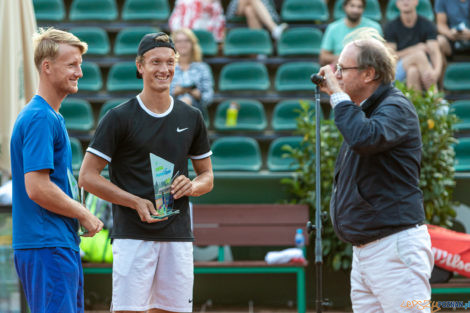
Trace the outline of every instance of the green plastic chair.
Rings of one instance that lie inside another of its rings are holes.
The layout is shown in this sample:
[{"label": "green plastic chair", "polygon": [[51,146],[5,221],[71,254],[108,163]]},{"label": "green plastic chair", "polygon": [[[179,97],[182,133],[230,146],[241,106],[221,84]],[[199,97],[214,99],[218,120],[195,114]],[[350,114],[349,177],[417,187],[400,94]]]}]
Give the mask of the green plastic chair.
[{"label": "green plastic chair", "polygon": [[222,91],[251,90],[265,91],[269,89],[270,83],[267,68],[263,63],[254,62],[250,62],[235,62],[224,65],[220,73],[219,82],[219,90]]},{"label": "green plastic chair", "polygon": [[299,166],[296,161],[296,160],[290,157],[287,157],[287,152],[284,148],[285,144],[290,146],[293,148],[299,148],[303,138],[300,136],[290,136],[288,137],[279,137],[272,141],[269,148],[267,161],[268,169],[271,171],[295,171]]},{"label": "green plastic chair", "polygon": [[[266,117],[263,105],[259,101],[251,99],[231,99],[223,102],[218,105],[216,110],[214,124],[216,131],[236,130],[261,131],[265,129],[267,125]],[[231,102],[238,102],[239,108],[236,126],[226,126],[226,120],[227,110]]]},{"label": "green plastic chair", "polygon": [[264,29],[252,29],[245,27],[241,28],[235,28],[230,30],[227,35],[224,44],[224,55],[228,56],[241,55],[261,54],[262,55],[271,55],[273,50],[272,45],[271,39],[269,33]]},{"label": "green plastic chair", "polygon": [[197,37],[204,56],[213,56],[217,55],[218,51],[218,46],[212,33],[209,31],[202,29],[194,29],[193,31],[196,36]]},{"label": "green plastic chair", "polygon": [[272,119],[271,123],[273,130],[278,131],[291,131],[297,129],[297,119],[299,115],[301,110],[300,101],[306,101],[313,109],[314,105],[314,101],[308,100],[290,99],[292,100],[285,100],[281,101],[274,107]]},{"label": "green plastic chair", "polygon": [[281,36],[279,41],[277,43],[277,52],[279,56],[302,55],[319,55],[320,51],[322,36],[322,32],[318,28],[308,27],[299,27],[297,28],[291,28],[284,31]]},{"label": "green plastic chair", "polygon": [[256,140],[248,137],[237,136],[235,137],[223,137],[215,140],[211,147],[213,154],[211,158],[214,171],[260,171],[262,163],[260,149]]},{"label": "green plastic chair", "polygon": [[275,87],[277,91],[311,91],[315,89],[315,85],[311,82],[310,77],[313,73],[317,73],[320,67],[317,63],[313,62],[289,62],[281,65],[276,72],[275,83]]},{"label": "green plastic chair", "polygon": [[[364,10],[363,16],[364,16],[373,20],[377,21],[381,21],[382,17],[381,9],[378,0],[366,0],[366,6]],[[334,20],[336,20],[345,16],[345,13],[343,8],[343,4],[344,0],[336,0],[334,7],[334,11],[333,16]]]},{"label": "green plastic chair", "polygon": [[128,99],[123,98],[119,98],[117,99],[112,99],[105,102],[101,107],[99,113],[99,120],[101,120],[105,115],[108,111],[117,106],[127,101]]},{"label": "green plastic chair", "polygon": [[465,172],[470,171],[470,138],[468,137],[463,137],[458,139],[458,143],[454,146],[455,154],[455,163],[454,168],[456,172]]},{"label": "green plastic chair", "polygon": [[74,173],[78,174],[79,171],[83,160],[83,153],[82,146],[80,142],[77,138],[71,137],[70,136],[70,141],[72,153],[72,169]]},{"label": "green plastic chair", "polygon": [[138,46],[141,40],[146,34],[158,32],[159,28],[142,26],[143,27],[129,27],[121,30],[117,35],[116,40],[115,38],[114,53],[116,55],[136,55],[137,53]]},{"label": "green plastic chair", "polygon": [[168,0],[126,0],[123,7],[122,12],[122,19],[126,21],[133,20],[167,20],[170,14],[170,10]]},{"label": "green plastic chair", "polygon": [[89,102],[85,100],[76,98],[66,98],[62,103],[59,111],[65,119],[65,125],[68,130],[85,131],[90,131],[94,126],[94,119],[92,110],[91,106]]},{"label": "green plastic chair", "polygon": [[457,116],[459,120],[458,123],[457,123],[453,125],[453,129],[457,131],[469,131],[470,129],[470,100],[460,100],[454,102],[451,107],[451,111]]},{"label": "green plastic chair", "polygon": [[445,89],[449,91],[470,91],[470,62],[460,62],[458,63],[452,63],[447,66],[446,71],[444,76],[444,80],[443,84]]},{"label": "green plastic chair", "polygon": [[[419,0],[419,1],[418,5],[416,9],[418,14],[425,17],[430,20],[433,21],[435,20],[433,9],[430,0]],[[396,0],[389,0],[386,9],[386,18],[389,22],[390,21],[396,18],[401,14],[396,6]]]},{"label": "green plastic chair", "polygon": [[71,21],[93,20],[112,21],[118,19],[118,12],[115,0],[73,0],[71,5],[69,17]]},{"label": "green plastic chair", "polygon": [[79,79],[78,83],[78,87],[80,91],[98,91],[102,88],[103,84],[100,68],[96,63],[92,62],[83,62],[81,67],[83,73],[83,77]]},{"label": "green plastic chair", "polygon": [[329,12],[326,4],[324,0],[285,0],[282,5],[281,12],[281,17],[283,21],[290,22],[306,21],[319,22],[324,22],[328,21],[329,17]]},{"label": "green plastic chair", "polygon": [[107,82],[107,90],[112,92],[117,91],[138,91],[142,90],[143,86],[142,79],[137,78],[136,74],[137,70],[135,62],[129,61],[131,62],[126,62],[118,63],[112,66],[109,72]]},{"label": "green plastic chair", "polygon": [[80,40],[85,41],[88,45],[87,55],[107,55],[110,51],[110,45],[109,38],[107,32],[103,28],[99,27],[76,27],[68,30],[80,39]]},{"label": "green plastic chair", "polygon": [[63,0],[34,0],[33,3],[35,15],[37,21],[60,21],[64,20],[65,16],[65,9],[64,5]]}]

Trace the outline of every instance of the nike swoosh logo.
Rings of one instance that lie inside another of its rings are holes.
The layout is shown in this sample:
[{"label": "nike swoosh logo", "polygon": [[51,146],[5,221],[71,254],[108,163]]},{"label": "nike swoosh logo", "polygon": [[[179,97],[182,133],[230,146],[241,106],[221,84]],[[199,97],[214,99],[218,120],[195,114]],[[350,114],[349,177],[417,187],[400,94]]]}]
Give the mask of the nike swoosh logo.
[{"label": "nike swoosh logo", "polygon": [[184,128],[180,129],[178,126],[176,130],[178,131],[176,132],[182,132],[188,129],[189,128]]},{"label": "nike swoosh logo", "polygon": [[191,302],[194,300],[190,299],[188,301],[189,303],[193,303]]}]

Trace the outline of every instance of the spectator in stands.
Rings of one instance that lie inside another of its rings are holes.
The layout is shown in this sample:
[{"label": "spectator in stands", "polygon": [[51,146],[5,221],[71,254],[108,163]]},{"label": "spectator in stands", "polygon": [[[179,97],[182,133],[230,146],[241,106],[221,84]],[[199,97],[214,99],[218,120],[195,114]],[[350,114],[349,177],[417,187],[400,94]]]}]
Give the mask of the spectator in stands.
[{"label": "spectator in stands", "polygon": [[11,139],[11,159],[13,194],[13,246],[16,269],[32,313],[41,312],[84,312],[83,275],[79,249],[80,240],[78,236],[79,222],[89,232],[83,236],[92,237],[102,229],[103,223],[77,201],[79,194],[76,181],[72,173],[72,157],[69,139],[63,118],[58,111],[65,96],[78,92],[78,81],[83,75],[81,70],[82,56],[87,50],[87,45],[72,34],[56,29],[39,29],[34,38],[34,61],[39,73],[39,85],[37,93],[20,113],[15,123]]},{"label": "spectator in stands", "polygon": [[423,17],[418,15],[416,8],[418,4],[418,0],[397,0],[396,5],[400,12],[400,16],[386,25],[384,29],[384,36],[388,43],[387,44],[395,51],[399,59],[396,70],[396,80],[403,81],[406,79],[407,86],[416,90],[426,90],[432,85],[438,82],[443,69],[443,62],[439,47],[437,40],[437,30],[435,25],[430,21]]},{"label": "spectator in stands", "polygon": [[451,56],[453,52],[466,52],[470,51],[470,1],[466,0],[435,0],[435,8],[437,24],[437,30],[439,34],[437,38],[441,50],[445,56]]},{"label": "spectator in stands", "polygon": [[204,112],[203,108],[211,104],[214,94],[212,73],[210,68],[206,63],[202,62],[202,54],[197,38],[191,30],[186,28],[182,28],[172,32],[172,38],[175,44],[175,47],[179,55],[178,62],[175,68],[175,72],[171,87],[170,92],[175,98],[195,107]]},{"label": "spectator in stands", "polygon": [[258,29],[265,27],[270,31],[273,38],[278,40],[283,32],[288,26],[286,23],[279,24],[280,19],[275,8],[270,0],[231,0],[228,6],[227,13],[227,19],[233,18],[236,16],[241,16],[245,17],[249,28]]},{"label": "spectator in stands", "polygon": [[[170,96],[170,85],[173,78],[177,59],[176,49],[170,37],[162,32],[145,35],[139,45],[136,61],[137,75],[143,79],[143,89],[139,95],[110,110],[99,123],[85,156],[79,175],[79,184],[84,186],[87,190],[102,199],[113,203],[113,227],[111,235],[113,239],[113,288],[112,311],[163,313],[161,312],[192,312],[193,298],[193,252],[189,197],[199,196],[211,191],[213,184],[213,175],[210,155],[212,154],[202,114],[196,109]],[[165,174],[164,184],[170,184],[171,196],[162,203],[156,195],[160,192],[154,188],[155,182]],[[174,216],[166,217],[157,212],[155,205],[163,206],[172,204]],[[188,178],[188,157],[191,158],[196,175],[192,180]],[[110,181],[101,176],[101,172],[109,162]],[[155,166],[154,160],[161,160]]]},{"label": "spectator in stands", "polygon": [[168,22],[171,31],[175,31],[181,28],[198,29],[203,29],[211,32],[217,42],[222,42],[225,36],[225,18],[222,6],[220,0],[177,0]]},{"label": "spectator in stands", "polygon": [[319,61],[321,65],[331,64],[336,65],[340,53],[344,46],[344,40],[347,35],[358,28],[365,27],[371,27],[376,29],[382,35],[382,31],[381,27],[377,22],[362,16],[366,5],[366,0],[344,0],[343,7],[346,16],[328,25],[322,40]]}]

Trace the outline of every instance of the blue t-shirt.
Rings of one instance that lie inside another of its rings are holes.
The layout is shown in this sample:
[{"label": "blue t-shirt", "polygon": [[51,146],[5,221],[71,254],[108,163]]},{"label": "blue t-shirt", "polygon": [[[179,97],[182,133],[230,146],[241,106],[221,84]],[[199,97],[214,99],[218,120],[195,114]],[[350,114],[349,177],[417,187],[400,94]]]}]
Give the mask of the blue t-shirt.
[{"label": "blue t-shirt", "polygon": [[70,144],[63,117],[53,109],[42,97],[36,95],[20,113],[15,123],[10,143],[13,195],[13,249],[27,249],[49,247],[65,247],[78,251],[80,240],[77,233],[79,220],[59,215],[45,209],[34,202],[28,197],[25,186],[24,174],[34,171],[50,169],[50,180],[67,194],[72,197],[72,190],[70,185],[68,173],[71,173],[71,162],[72,154]]},{"label": "blue t-shirt", "polygon": [[435,0],[435,10],[436,14],[439,13],[445,13],[447,17],[447,23],[450,28],[455,28],[459,23],[464,22],[467,28],[470,28],[470,1],[468,0],[463,1],[459,0]]}]

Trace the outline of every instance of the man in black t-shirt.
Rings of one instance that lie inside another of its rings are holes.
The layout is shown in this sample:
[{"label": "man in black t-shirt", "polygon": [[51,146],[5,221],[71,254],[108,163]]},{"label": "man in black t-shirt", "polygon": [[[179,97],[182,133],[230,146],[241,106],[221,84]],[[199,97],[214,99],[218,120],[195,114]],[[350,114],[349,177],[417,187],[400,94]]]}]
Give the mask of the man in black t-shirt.
[{"label": "man in black t-shirt", "polygon": [[396,53],[399,59],[396,69],[396,79],[402,81],[406,79],[406,83],[409,88],[413,88],[417,90],[426,90],[432,85],[438,82],[443,71],[443,59],[438,46],[436,26],[432,22],[417,14],[416,8],[418,4],[418,0],[397,0],[396,5],[400,12],[400,16],[386,25],[384,29],[384,36],[388,44]]},{"label": "man in black t-shirt", "polygon": [[[113,240],[113,288],[112,311],[191,312],[193,279],[192,235],[188,196],[199,196],[210,191],[213,186],[213,176],[210,156],[211,152],[204,121],[199,110],[172,98],[169,92],[177,58],[176,50],[170,38],[163,33],[145,35],[139,45],[136,61],[138,78],[143,78],[144,88],[139,95],[109,111],[99,124],[85,156],[80,173],[79,184],[92,193],[105,200],[112,202],[114,225],[111,236]],[[154,187],[163,183],[171,184],[172,199],[163,200],[163,204],[173,203],[173,210],[178,214],[160,218],[155,206],[161,202]],[[191,158],[197,176],[192,181],[188,177],[188,157]],[[110,181],[100,176],[101,171],[109,163]],[[160,174],[169,177],[164,181],[157,181]]]}]

